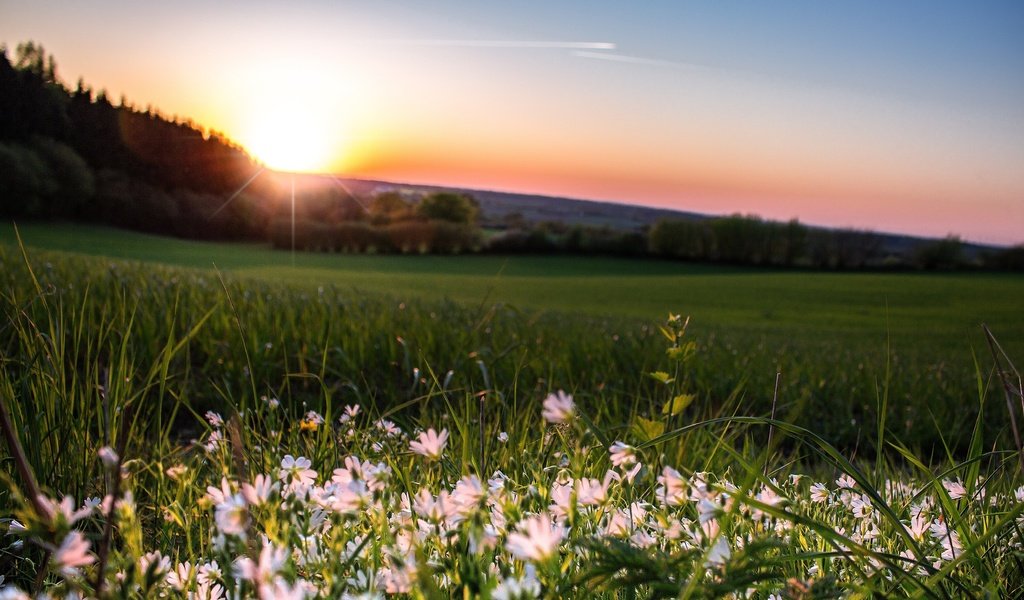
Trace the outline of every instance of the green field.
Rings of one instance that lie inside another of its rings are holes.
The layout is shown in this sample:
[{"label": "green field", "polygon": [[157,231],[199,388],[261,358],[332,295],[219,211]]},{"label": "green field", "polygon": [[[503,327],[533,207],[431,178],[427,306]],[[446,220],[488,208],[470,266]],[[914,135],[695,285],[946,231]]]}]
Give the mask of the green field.
[{"label": "green field", "polygon": [[[883,390],[889,390],[891,416],[909,443],[935,441],[935,423],[955,423],[943,429],[955,446],[965,443],[977,401],[975,354],[981,366],[991,364],[979,323],[988,323],[1012,358],[1024,356],[1024,323],[1020,320],[1024,278],[1015,275],[970,273],[833,273],[755,270],[668,262],[558,256],[373,256],[292,254],[253,244],[200,243],[103,228],[65,225],[28,225],[19,228],[31,258],[51,250],[185,268],[207,282],[215,282],[214,266],[232,281],[289,285],[300,298],[327,288],[348,301],[372,301],[384,314],[415,303],[432,316],[456,309],[464,323],[452,322],[452,327],[476,327],[498,314],[511,338],[480,341],[494,352],[523,346],[523,339],[534,335],[537,345],[529,359],[558,365],[558,359],[541,355],[553,338],[583,336],[576,348],[561,340],[574,359],[561,378],[579,386],[604,386],[612,372],[620,389],[635,394],[643,366],[657,362],[655,327],[671,312],[691,316],[690,336],[700,344],[701,358],[693,367],[694,380],[708,406],[715,406],[741,385],[748,413],[767,410],[777,371],[782,371],[781,405],[800,413],[800,422],[819,425],[838,442],[860,445],[864,423],[871,420]],[[627,372],[584,365],[590,353],[594,361],[610,351],[633,356],[636,365]],[[8,225],[0,233],[0,243],[15,251],[14,229]],[[448,359],[427,352],[422,359],[440,371]],[[1005,425],[1002,415],[989,416],[993,429]]]},{"label": "green field", "polygon": [[[450,299],[469,304],[504,303],[526,309],[661,320],[670,312],[692,315],[696,330],[712,332],[717,328],[743,328],[754,340],[765,334],[777,334],[782,339],[821,337],[873,342],[878,350],[883,348],[888,334],[903,349],[938,344],[948,351],[966,350],[967,340],[975,339],[979,323],[986,322],[1012,345],[1024,332],[1021,316],[1024,276],[1003,274],[869,273],[834,273],[759,270],[655,261],[571,256],[385,256],[298,254],[272,250],[265,245],[202,243],[96,227],[33,225],[20,227],[23,239],[29,247],[204,269],[216,268],[239,277],[314,286],[326,285],[398,298]],[[13,228],[0,229],[0,242],[14,244]]]},{"label": "green field", "polygon": [[[113,598],[178,597],[182,588],[201,588],[194,570],[276,552],[281,571],[260,597],[280,597],[304,580],[319,598],[378,588],[410,592],[409,597],[492,597],[519,581],[543,591],[543,597],[645,598],[662,597],[767,597],[807,583],[817,596],[1019,596],[1023,482],[1005,408],[977,323],[989,322],[1012,357],[1021,356],[1020,277],[980,274],[853,274],[755,271],[669,263],[568,257],[436,257],[295,255],[252,245],[202,244],[88,227],[22,227],[24,255],[8,228],[0,239],[0,402],[11,417],[0,459],[10,477],[0,489],[0,523],[27,526],[0,558],[10,581],[22,587]],[[56,502],[129,492],[132,500],[109,513]],[[260,577],[225,568],[216,585],[251,598]],[[468,518],[441,519],[438,506],[475,489],[485,494],[459,508]],[[615,464],[615,440],[629,445],[639,465]],[[566,527],[522,537],[562,511]],[[394,562],[412,538],[417,566]],[[519,545],[554,534],[540,555]],[[692,327],[665,321],[669,312],[691,315]],[[381,475],[372,493],[352,476]],[[782,373],[774,421],[770,421],[777,371]],[[631,517],[636,536],[610,527]],[[169,559],[149,573],[154,549]],[[109,447],[124,459],[115,477]],[[108,546],[111,562],[101,569],[95,562]],[[314,538],[319,558],[302,555]],[[509,478],[481,483],[498,469]],[[356,562],[336,559],[353,550]]]}]

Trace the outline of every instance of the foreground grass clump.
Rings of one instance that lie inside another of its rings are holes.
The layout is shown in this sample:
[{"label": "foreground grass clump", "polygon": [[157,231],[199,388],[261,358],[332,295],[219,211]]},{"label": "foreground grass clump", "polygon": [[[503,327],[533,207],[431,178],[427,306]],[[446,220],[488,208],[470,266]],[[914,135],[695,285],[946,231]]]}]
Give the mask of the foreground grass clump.
[{"label": "foreground grass clump", "polygon": [[[962,482],[954,472],[942,478],[886,480],[877,488],[854,466],[839,459],[830,466],[848,468],[832,481],[779,472],[767,477],[740,456],[724,472],[697,472],[663,462],[658,445],[683,431],[646,444],[610,443],[568,394],[552,394],[519,430],[483,441],[492,450],[494,470],[484,478],[460,458],[459,446],[477,444],[471,423],[450,419],[448,428],[407,429],[350,404],[333,423],[314,411],[292,421],[276,399],[227,422],[218,413],[207,413],[208,430],[188,448],[156,462],[124,461],[109,447],[98,452],[109,478],[85,504],[44,496],[23,503],[7,529],[13,553],[32,547],[46,550],[38,565],[47,597],[98,596],[116,598],[371,598],[394,593],[415,597],[550,598],[577,597],[712,597],[763,598],[917,594],[923,597],[957,597],[991,592],[1006,598],[1020,593],[1024,487],[1009,489],[1004,478]],[[139,488],[147,473],[160,481],[155,490]],[[3,598],[29,597],[10,586]]]}]

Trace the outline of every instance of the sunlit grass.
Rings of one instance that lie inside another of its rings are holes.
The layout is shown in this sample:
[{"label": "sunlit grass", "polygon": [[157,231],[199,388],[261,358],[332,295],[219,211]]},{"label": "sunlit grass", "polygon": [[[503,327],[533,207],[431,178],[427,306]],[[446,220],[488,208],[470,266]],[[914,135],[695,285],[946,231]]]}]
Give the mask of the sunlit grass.
[{"label": "sunlit grass", "polygon": [[[894,364],[890,385],[879,368],[878,386],[867,386],[855,355],[835,340],[823,340],[827,355],[798,354],[786,376],[829,381],[800,401],[783,387],[775,421],[768,420],[772,388],[752,385],[747,371],[767,348],[742,338],[710,339],[680,318],[645,321],[351,293],[348,288],[291,287],[198,271],[71,256],[0,248],[3,284],[0,389],[29,464],[48,499],[75,498],[54,512],[31,496],[13,468],[0,497],[1,514],[29,528],[4,539],[3,569],[20,588],[126,597],[232,595],[271,597],[336,596],[404,591],[418,597],[510,597],[513,590],[548,597],[768,597],[813,588],[817,596],[867,594],[959,597],[987,592],[1008,598],[1020,593],[1020,476],[1002,402],[982,365],[971,380],[946,383],[960,403],[944,406],[927,396],[926,377],[901,382],[910,370]],[[121,497],[112,514],[109,502],[79,513],[86,498]],[[875,432],[884,393],[888,392],[887,425]],[[121,459],[104,465],[97,453],[106,446]],[[836,393],[858,401],[852,408],[836,400]],[[17,458],[8,450],[0,458],[11,468]],[[908,436],[905,420],[919,420]]]}]

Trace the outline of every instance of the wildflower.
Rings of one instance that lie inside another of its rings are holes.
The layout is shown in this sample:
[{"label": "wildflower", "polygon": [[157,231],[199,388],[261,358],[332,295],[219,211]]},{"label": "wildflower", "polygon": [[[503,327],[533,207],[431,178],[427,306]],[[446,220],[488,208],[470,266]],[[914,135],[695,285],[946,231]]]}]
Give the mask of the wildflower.
[{"label": "wildflower", "polygon": [[[251,581],[258,584],[264,585],[272,583],[285,564],[289,553],[287,549],[274,546],[269,540],[265,539],[257,562],[247,557],[242,557],[236,561],[234,568],[237,577]],[[272,595],[263,597],[276,597]]]},{"label": "wildflower", "polygon": [[119,460],[119,456],[113,449],[108,446],[104,446],[98,450],[98,456],[106,468],[113,469],[118,465]]},{"label": "wildflower", "polygon": [[210,503],[215,505],[224,503],[226,500],[234,494],[229,481],[226,477],[222,477],[220,488],[212,486],[207,486],[207,493],[205,497]]},{"label": "wildflower", "polygon": [[224,443],[224,437],[220,430],[215,430],[211,432],[203,446],[208,453],[213,453]]},{"label": "wildflower", "polygon": [[444,428],[439,434],[432,428],[420,433],[417,440],[410,442],[410,450],[421,455],[433,460],[439,460],[446,445],[449,433]]},{"label": "wildflower", "polygon": [[300,423],[300,429],[303,431],[316,431],[324,422],[323,416],[313,410],[307,412],[307,413]]},{"label": "wildflower", "polygon": [[222,600],[225,596],[224,587],[217,583],[198,583],[195,593],[191,592],[188,595],[189,600]]},{"label": "wildflower", "polygon": [[635,479],[639,473],[643,466],[641,462],[637,462],[632,468],[622,474],[622,478],[629,484],[633,484]]},{"label": "wildflower", "polygon": [[659,484],[655,491],[656,497],[669,506],[678,506],[684,504],[687,499],[687,485],[680,473],[671,467],[665,466],[662,474],[656,479]]},{"label": "wildflower", "polygon": [[217,429],[221,428],[224,424],[223,417],[219,413],[212,411],[207,411],[205,414],[205,418],[213,428]]},{"label": "wildflower", "polygon": [[168,585],[179,591],[184,591],[188,585],[191,578],[192,570],[191,564],[187,562],[180,562],[177,567],[169,572],[165,579]]},{"label": "wildflower", "polygon": [[356,417],[361,407],[357,404],[355,405],[346,405],[342,414],[339,418],[339,422],[343,424],[347,423]]},{"label": "wildflower", "polygon": [[559,391],[548,395],[543,402],[543,410],[542,415],[545,420],[551,423],[556,424],[564,423],[572,419],[575,413],[575,406],[572,396],[559,389]]},{"label": "wildflower", "polygon": [[724,536],[718,536],[708,553],[705,560],[705,567],[709,568],[716,567],[723,567],[731,556],[731,551],[727,541]]},{"label": "wildflower", "polygon": [[480,480],[476,475],[469,475],[462,478],[457,482],[451,496],[452,500],[464,515],[479,505],[486,495]]},{"label": "wildflower", "polygon": [[244,536],[248,521],[248,514],[245,501],[241,494],[236,494],[227,498],[221,503],[216,506],[215,513],[215,520],[219,530],[226,535],[231,535]]},{"label": "wildflower", "polygon": [[252,484],[244,483],[240,486],[242,495],[249,504],[253,506],[259,506],[265,503],[270,497],[277,487],[270,478],[262,474],[258,474],[255,478]]},{"label": "wildflower", "polygon": [[584,478],[577,481],[577,493],[579,505],[604,505],[608,500],[608,491],[612,478],[618,474],[608,470],[602,482],[592,478]]},{"label": "wildflower", "polygon": [[[28,594],[13,586],[6,586],[1,588],[0,589],[0,600],[31,600],[31,598]],[[0,584],[2,584],[3,580],[0,580]]]},{"label": "wildflower", "polygon": [[540,596],[541,592],[540,582],[534,577],[528,576],[522,579],[511,577],[506,578],[499,583],[497,587],[493,590],[490,597],[494,600],[514,600],[524,598],[536,598]]},{"label": "wildflower", "polygon": [[281,460],[281,467],[278,474],[278,478],[285,483],[292,489],[302,488],[313,484],[317,475],[316,471],[310,469],[311,461],[307,458],[303,457],[295,458],[289,454]]},{"label": "wildflower", "polygon": [[497,437],[498,441],[502,443],[506,443],[509,439],[509,435],[507,432],[503,431],[499,433]]},{"label": "wildflower", "polygon": [[856,486],[856,482],[849,474],[843,473],[835,482],[838,488],[843,489],[848,489],[852,490]]},{"label": "wildflower", "polygon": [[830,497],[830,493],[826,486],[823,483],[817,482],[810,487],[810,499],[816,503],[826,503]]},{"label": "wildflower", "polygon": [[76,522],[89,515],[94,510],[90,507],[84,507],[76,510],[73,496],[64,496],[59,503],[42,494],[37,496],[38,504],[45,512],[45,516],[51,521],[55,520],[59,516],[63,518],[67,525],[72,525]]},{"label": "wildflower", "polygon": [[197,572],[197,582],[201,585],[205,584],[209,585],[223,580],[223,572],[216,560],[210,562],[199,566]]},{"label": "wildflower", "polygon": [[162,555],[158,549],[145,554],[139,559],[139,571],[148,577],[152,577],[158,579],[163,577],[171,568],[171,563],[169,558]]},{"label": "wildflower", "polygon": [[617,467],[622,466],[628,467],[637,461],[636,452],[635,448],[620,441],[616,441],[609,447],[610,459],[613,465]]},{"label": "wildflower", "polygon": [[567,531],[562,527],[554,524],[548,514],[543,513],[528,519],[522,523],[519,531],[509,534],[507,541],[507,550],[516,558],[538,562],[543,562],[554,556]]},{"label": "wildflower", "polygon": [[187,467],[182,464],[178,464],[167,468],[165,474],[170,478],[176,480],[183,476],[187,471]]},{"label": "wildflower", "polygon": [[959,479],[955,480],[947,480],[943,480],[942,484],[952,500],[957,500],[966,496],[967,492],[965,486]]},{"label": "wildflower", "polygon": [[79,575],[78,567],[86,566],[93,563],[96,558],[89,553],[90,544],[79,531],[71,531],[64,539],[53,555],[53,562],[60,572],[66,577],[73,577]]},{"label": "wildflower", "polygon": [[375,426],[384,433],[387,437],[400,437],[402,433],[401,429],[395,425],[392,421],[384,419],[376,421]]}]

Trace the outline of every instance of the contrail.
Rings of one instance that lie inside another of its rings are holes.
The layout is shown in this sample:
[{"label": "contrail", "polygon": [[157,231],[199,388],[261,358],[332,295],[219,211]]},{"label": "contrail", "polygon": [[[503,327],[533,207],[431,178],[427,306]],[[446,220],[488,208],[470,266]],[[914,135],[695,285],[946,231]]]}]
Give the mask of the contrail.
[{"label": "contrail", "polygon": [[233,200],[253,182],[266,168],[262,167],[252,176],[236,191],[215,211],[207,219],[211,219],[218,214]]},{"label": "contrail", "polygon": [[536,49],[604,50],[615,50],[617,46],[611,42],[565,41],[519,40],[481,40],[459,39],[396,39],[392,40],[362,41],[355,43],[371,45],[388,45],[426,47],[454,47],[487,48]]},{"label": "contrail", "polygon": [[679,69],[716,70],[722,70],[717,68],[693,63],[689,63],[642,57],[602,52],[596,52],[576,49],[570,54],[581,58],[594,59],[624,63],[657,66]]}]

